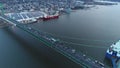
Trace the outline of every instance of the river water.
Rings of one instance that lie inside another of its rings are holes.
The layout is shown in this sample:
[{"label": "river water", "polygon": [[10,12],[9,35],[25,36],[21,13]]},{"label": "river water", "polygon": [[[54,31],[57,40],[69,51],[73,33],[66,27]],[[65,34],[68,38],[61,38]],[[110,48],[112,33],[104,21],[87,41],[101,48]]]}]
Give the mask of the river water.
[{"label": "river water", "polygon": [[[76,10],[70,14],[61,15],[59,19],[47,21],[31,24],[28,25],[32,27],[34,27],[33,28],[47,32],[60,39],[70,44],[70,46],[76,49],[76,50],[85,54],[92,58],[93,58],[102,62],[104,62],[105,53],[108,47],[114,42],[120,39],[120,18],[119,20],[120,15],[119,10],[120,12],[120,5],[104,6],[103,6],[98,5],[94,7],[89,9]],[[10,28],[0,29],[0,51],[1,49],[0,54],[1,54],[0,59],[0,67],[3,68],[47,68],[70,68],[82,68],[80,67],[79,67],[69,60],[63,56],[59,54],[57,54],[52,50],[46,47],[42,47],[45,45],[33,38],[23,31],[18,29],[18,28],[13,27],[15,28],[8,29]],[[54,53],[56,55],[51,55]]]}]

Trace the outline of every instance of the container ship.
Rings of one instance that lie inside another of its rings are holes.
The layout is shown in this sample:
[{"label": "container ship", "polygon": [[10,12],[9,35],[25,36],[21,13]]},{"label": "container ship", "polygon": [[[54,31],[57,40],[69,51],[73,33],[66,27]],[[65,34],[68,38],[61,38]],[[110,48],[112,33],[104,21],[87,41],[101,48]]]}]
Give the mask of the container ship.
[{"label": "container ship", "polygon": [[41,19],[44,21],[50,20],[53,19],[58,19],[59,17],[59,12],[57,10],[56,13],[53,15],[49,15],[45,14]]},{"label": "container ship", "polygon": [[112,63],[113,68],[118,68],[117,65],[118,62],[120,58],[120,39],[119,41],[113,44],[107,49],[106,54],[106,58],[110,60]]}]

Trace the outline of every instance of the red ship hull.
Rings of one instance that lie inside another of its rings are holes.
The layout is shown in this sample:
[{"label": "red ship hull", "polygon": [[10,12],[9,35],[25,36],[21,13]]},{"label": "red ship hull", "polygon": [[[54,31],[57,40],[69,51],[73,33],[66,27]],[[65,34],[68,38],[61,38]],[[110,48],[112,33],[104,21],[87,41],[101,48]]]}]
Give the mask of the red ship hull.
[{"label": "red ship hull", "polygon": [[42,21],[45,21],[53,19],[58,19],[59,17],[59,15],[55,15],[57,16],[49,16],[41,18],[44,20]]}]

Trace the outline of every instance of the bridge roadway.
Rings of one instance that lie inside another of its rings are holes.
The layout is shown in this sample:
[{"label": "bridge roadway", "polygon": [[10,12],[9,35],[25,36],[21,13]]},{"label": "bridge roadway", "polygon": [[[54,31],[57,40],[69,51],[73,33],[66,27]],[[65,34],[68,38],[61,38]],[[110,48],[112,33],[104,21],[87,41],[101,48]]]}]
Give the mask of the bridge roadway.
[{"label": "bridge roadway", "polygon": [[84,54],[81,53],[77,51],[71,47],[68,47],[69,44],[67,44],[63,42],[58,39],[57,39],[46,33],[42,31],[39,31],[30,27],[29,27],[26,25],[21,24],[18,22],[12,19],[11,19],[4,15],[0,15],[0,17],[2,20],[7,22],[13,25],[14,26],[15,26],[23,30],[31,35],[35,38],[36,38],[40,41],[47,45],[49,47],[60,53],[68,58],[74,62],[82,66],[84,67],[82,68],[106,68],[103,63],[100,62],[96,60],[92,59],[91,59]]}]

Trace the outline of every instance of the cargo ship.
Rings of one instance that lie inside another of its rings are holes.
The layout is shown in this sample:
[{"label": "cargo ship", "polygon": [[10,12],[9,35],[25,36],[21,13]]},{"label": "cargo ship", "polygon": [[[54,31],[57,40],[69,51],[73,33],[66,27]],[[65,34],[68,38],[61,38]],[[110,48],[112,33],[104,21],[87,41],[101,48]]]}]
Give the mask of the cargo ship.
[{"label": "cargo ship", "polygon": [[56,13],[53,15],[48,15],[46,14],[42,17],[44,18],[40,18],[44,21],[45,21],[53,19],[58,19],[59,17],[59,12],[57,10]]},{"label": "cargo ship", "polygon": [[113,68],[117,68],[117,62],[119,61],[120,57],[120,39],[119,41],[113,44],[108,48],[106,52],[106,56],[104,56],[112,62],[112,64]]}]

